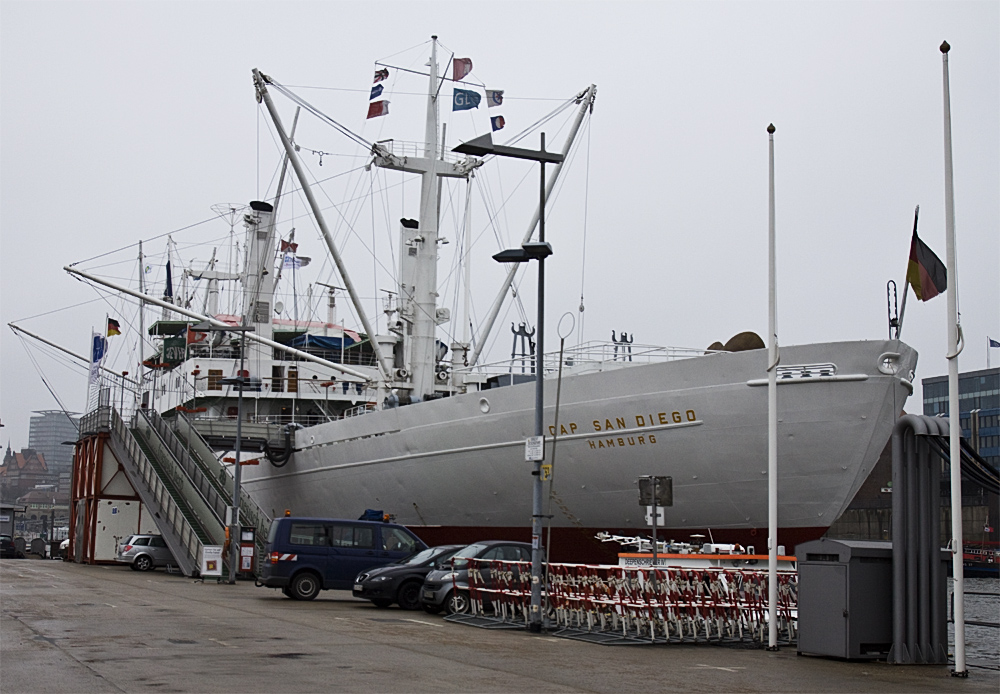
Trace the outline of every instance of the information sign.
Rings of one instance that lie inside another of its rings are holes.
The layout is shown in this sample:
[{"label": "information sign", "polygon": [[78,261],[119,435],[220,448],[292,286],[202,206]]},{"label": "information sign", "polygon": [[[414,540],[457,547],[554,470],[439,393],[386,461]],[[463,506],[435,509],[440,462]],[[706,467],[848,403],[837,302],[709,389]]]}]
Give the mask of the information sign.
[{"label": "information sign", "polygon": [[544,436],[533,436],[527,438],[525,442],[525,461],[540,461],[544,459]]}]

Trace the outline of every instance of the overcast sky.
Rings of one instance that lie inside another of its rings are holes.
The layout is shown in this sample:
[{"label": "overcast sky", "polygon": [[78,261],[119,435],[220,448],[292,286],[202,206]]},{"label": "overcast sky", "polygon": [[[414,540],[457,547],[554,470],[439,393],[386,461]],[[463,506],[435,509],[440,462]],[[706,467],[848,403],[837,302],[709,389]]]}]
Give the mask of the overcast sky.
[{"label": "overcast sky", "polygon": [[[941,41],[950,42],[955,198],[961,320],[966,343],[960,370],[985,368],[987,335],[1000,340],[1000,6],[997,2],[693,3],[621,2],[405,2],[3,2],[0,7],[0,308],[2,316],[0,405],[3,445],[27,446],[29,412],[60,407],[46,383],[70,411],[84,408],[85,377],[34,347],[29,351],[5,324],[12,321],[80,353],[108,312],[129,321],[128,308],[68,276],[61,268],[70,263],[135,283],[136,241],[146,239],[150,256],[162,255],[170,231],[187,259],[217,246],[229,230],[221,220],[182,230],[213,217],[212,206],[273,195],[277,150],[249,79],[254,66],[289,86],[366,139],[419,138],[423,125],[403,117],[421,111],[423,83],[395,70],[387,85],[392,105],[388,118],[364,121],[375,60],[422,70],[432,33],[440,36],[443,54],[472,58],[475,80],[506,91],[506,133],[515,133],[591,83],[598,85],[596,108],[551,216],[548,234],[557,254],[548,262],[550,336],[561,313],[576,310],[585,289],[585,339],[609,339],[611,329],[632,333],[636,342],[701,348],[745,330],[767,333],[767,123],[776,124],[779,339],[782,344],[886,338],[886,281],[894,278],[902,291],[915,205],[920,205],[920,237],[945,260]],[[523,181],[495,236],[479,212],[474,312],[485,315],[500,276],[489,255],[525,233],[537,170],[513,163],[502,180],[482,173],[495,206]],[[946,298],[918,305],[909,297],[902,338],[920,352],[917,379],[946,374]],[[373,208],[354,208],[356,233],[338,232],[347,252],[367,237],[383,257],[401,215],[417,217],[413,178],[377,218]],[[318,169],[318,156],[306,153],[305,162],[317,178],[365,163],[333,154],[359,154],[343,137],[304,116],[298,140],[305,148],[332,153]],[[318,272],[330,263],[300,199],[282,212]],[[471,113],[443,113],[452,143],[487,131],[489,112],[483,107]],[[360,292],[373,307],[380,280],[370,258],[360,260]],[[117,368],[129,368],[126,348],[138,327],[128,325],[116,344]],[[512,313],[504,313],[492,357],[504,356]],[[548,129],[550,149],[560,144],[565,114]],[[534,315],[530,277],[522,287],[524,307]],[[290,121],[292,106],[276,94],[283,116]],[[919,389],[906,408],[920,412]],[[149,278],[163,281],[158,264]]]}]

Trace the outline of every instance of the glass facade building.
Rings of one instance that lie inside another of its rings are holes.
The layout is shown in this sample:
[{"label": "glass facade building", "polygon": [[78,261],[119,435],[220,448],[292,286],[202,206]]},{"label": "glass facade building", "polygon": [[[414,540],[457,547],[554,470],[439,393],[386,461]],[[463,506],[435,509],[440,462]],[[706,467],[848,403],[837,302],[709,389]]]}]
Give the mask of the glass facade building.
[{"label": "glass facade building", "polygon": [[[985,460],[995,467],[1000,467],[1000,367],[959,374],[959,416],[963,437],[967,439]],[[941,414],[947,416],[949,411],[947,375],[922,379],[923,395],[923,414],[933,416]]]},{"label": "glass facade building", "polygon": [[42,454],[49,470],[61,474],[68,474],[71,470],[73,458],[73,446],[62,444],[68,441],[76,441],[78,437],[79,421],[77,417],[69,416],[61,410],[35,411],[29,422],[29,448]]}]

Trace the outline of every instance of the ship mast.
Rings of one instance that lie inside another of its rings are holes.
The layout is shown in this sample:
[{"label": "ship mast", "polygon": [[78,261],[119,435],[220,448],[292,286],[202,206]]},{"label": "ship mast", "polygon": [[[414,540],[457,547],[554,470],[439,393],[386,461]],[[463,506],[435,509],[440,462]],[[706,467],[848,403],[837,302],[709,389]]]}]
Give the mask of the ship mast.
[{"label": "ship mast", "polygon": [[437,37],[433,35],[428,78],[428,94],[426,106],[425,139],[422,157],[402,157],[395,155],[383,142],[373,145],[374,164],[384,168],[418,174],[422,176],[419,221],[401,220],[399,319],[396,332],[401,340],[401,354],[397,355],[397,367],[403,364],[395,373],[397,385],[410,388],[410,402],[419,401],[434,393],[437,373],[436,326],[449,318],[437,309],[437,260],[439,239],[438,226],[439,177],[467,178],[483,161],[471,156],[457,163],[446,161],[438,150],[438,98],[442,81],[439,77],[437,59]]}]

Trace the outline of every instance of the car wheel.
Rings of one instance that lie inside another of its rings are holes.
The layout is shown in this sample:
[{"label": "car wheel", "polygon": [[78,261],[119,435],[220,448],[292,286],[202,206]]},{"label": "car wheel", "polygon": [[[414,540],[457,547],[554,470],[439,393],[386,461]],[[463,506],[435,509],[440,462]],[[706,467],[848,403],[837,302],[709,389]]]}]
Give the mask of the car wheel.
[{"label": "car wheel", "polygon": [[381,608],[388,608],[392,604],[392,600],[381,598],[383,599],[371,599],[371,601],[376,607]]},{"label": "car wheel", "polygon": [[456,590],[452,590],[448,595],[445,601],[445,608],[448,614],[464,614],[469,612],[470,602],[468,594],[462,591]]},{"label": "car wheel", "polygon": [[292,598],[292,594],[288,586],[285,586],[281,588],[281,592],[287,597]]},{"label": "car wheel", "polygon": [[154,569],[152,559],[146,555],[140,555],[133,561],[133,567],[138,571],[148,571]]},{"label": "car wheel", "polygon": [[404,582],[397,592],[397,602],[402,609],[407,610],[415,610],[419,609],[421,605],[420,600],[421,583],[414,581]]},{"label": "car wheel", "polygon": [[438,614],[442,611],[443,607],[439,605],[423,604],[422,607],[426,613],[434,615]]},{"label": "car wheel", "polygon": [[131,570],[136,571],[138,570],[134,562],[128,565],[130,569]]},{"label": "car wheel", "polygon": [[315,599],[319,593],[321,589],[320,581],[318,576],[308,571],[296,575],[290,586],[290,592],[293,599],[306,601]]}]

